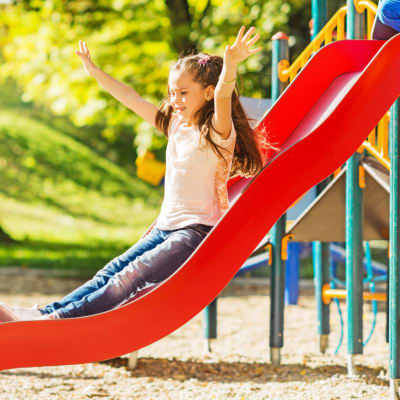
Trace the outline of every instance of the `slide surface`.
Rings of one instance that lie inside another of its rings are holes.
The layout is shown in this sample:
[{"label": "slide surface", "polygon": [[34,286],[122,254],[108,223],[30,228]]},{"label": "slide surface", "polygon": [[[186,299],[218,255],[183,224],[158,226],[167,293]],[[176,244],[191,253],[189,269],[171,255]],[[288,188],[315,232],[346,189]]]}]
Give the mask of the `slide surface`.
[{"label": "slide surface", "polygon": [[229,209],[203,242],[179,270],[155,289],[133,301],[113,310],[92,316],[71,319],[11,322],[0,324],[0,370],[21,367],[72,364],[98,361],[119,356],[144,347],[171,333],[195,316],[216,297],[229,282],[274,224],[301,195],[328,176],[345,162],[359,147],[400,93],[400,34],[387,41],[339,41],[326,46],[316,53],[261,121],[259,126],[266,129],[268,140],[281,147],[280,152],[268,154],[268,161],[262,171],[251,180],[236,180],[228,184],[232,202]]}]

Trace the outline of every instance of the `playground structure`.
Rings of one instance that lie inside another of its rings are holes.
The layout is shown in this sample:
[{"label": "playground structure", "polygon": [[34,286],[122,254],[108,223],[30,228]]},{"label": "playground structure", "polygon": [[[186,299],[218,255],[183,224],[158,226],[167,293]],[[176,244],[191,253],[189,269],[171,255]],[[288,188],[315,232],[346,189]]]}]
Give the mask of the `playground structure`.
[{"label": "playground structure", "polygon": [[[255,179],[234,179],[229,184],[231,207],[210,233],[205,241],[176,273],[160,285],[118,309],[93,316],[66,320],[46,321],[26,321],[6,323],[0,327],[0,342],[6,351],[0,361],[0,369],[28,366],[71,364],[100,360],[127,353],[145,346],[175,330],[211,302],[231,279],[271,228],[271,241],[267,243],[272,270],[271,289],[271,359],[273,363],[280,363],[280,349],[283,345],[283,290],[285,277],[283,263],[286,258],[288,242],[297,236],[286,236],[285,212],[301,195],[339,169],[347,159],[346,179],[349,183],[349,211],[353,221],[346,238],[347,284],[349,319],[352,331],[349,337],[349,372],[352,372],[352,355],[361,353],[359,337],[362,332],[361,316],[362,290],[361,224],[359,174],[360,153],[354,153],[400,93],[400,78],[395,76],[400,60],[400,35],[385,43],[374,41],[344,41],[325,46],[319,53],[317,44],[308,57],[315,53],[309,62],[304,61],[302,71],[295,80],[287,61],[287,38],[278,34],[274,39],[274,62],[282,77],[291,76],[294,82],[284,92],[285,84],[275,78],[272,93],[274,105],[259,124],[268,128],[269,140],[282,147],[278,154],[269,154],[269,162]],[[398,365],[397,343],[398,297],[398,205],[398,106],[397,101],[391,111],[390,204],[390,263],[391,289],[389,295],[393,309],[390,313],[391,383],[393,393],[397,393]],[[323,301],[323,293],[332,297],[342,295],[322,288],[328,282],[327,263],[316,263],[318,279],[317,301]],[[355,28],[356,13],[354,3],[348,3],[348,39],[356,39]],[[324,244],[316,243],[314,252],[322,260],[326,260]],[[62,348],[59,337],[67,337],[75,344],[74,348]],[[105,341],[119,333],[112,348],[104,346]],[[332,29],[337,29],[337,39],[343,38],[338,22]],[[296,107],[296,114],[287,119],[287,112]],[[373,147],[375,136],[374,131],[367,140]],[[307,90],[307,96],[299,107],[298,101]],[[331,61],[339,58],[342,65],[336,65]],[[226,240],[226,232],[230,232],[230,244]],[[324,325],[320,336],[329,334],[325,329]],[[166,312],[172,309],[177,310],[176,315]],[[322,321],[326,324],[326,314],[322,313]],[[293,171],[297,171],[297,180],[293,179]],[[154,311],[151,316],[146,312],[150,308]],[[130,328],[136,325],[135,336]],[[160,317],[154,322],[154,312]],[[211,273],[214,278],[211,284],[209,278]]]},{"label": "playground structure", "polygon": [[[307,215],[300,219],[287,232],[284,228],[285,216],[281,218],[273,229],[272,247],[283,247],[288,240],[301,241],[314,241],[313,246],[316,289],[316,298],[318,310],[318,333],[320,337],[320,348],[323,353],[328,343],[329,325],[329,299],[345,298],[347,302],[348,370],[349,376],[354,374],[354,354],[362,354],[363,344],[362,305],[363,299],[388,301],[390,353],[389,357],[390,391],[392,398],[399,398],[398,389],[400,363],[398,345],[400,328],[398,320],[399,306],[399,260],[398,256],[399,246],[398,228],[399,220],[398,199],[399,195],[398,172],[398,117],[398,100],[392,107],[390,114],[386,112],[378,125],[369,135],[354,155],[348,160],[344,169],[335,171],[332,182],[325,181],[318,189],[319,195]],[[321,45],[332,41],[332,32],[336,31],[337,39],[364,39],[364,23],[367,23],[367,38],[370,39],[377,7],[374,3],[364,0],[356,1],[349,0],[327,23],[326,18],[326,2],[322,1],[312,2],[312,15],[314,23],[314,31],[313,40],[296,61],[289,65],[287,39],[280,34],[275,37],[275,70],[278,76],[274,83],[273,96],[281,92],[287,79],[293,80],[300,69]],[[389,240],[389,299],[385,293],[363,293],[363,257],[362,240]],[[271,313],[276,312],[277,318],[271,318],[271,362],[277,364],[280,360],[280,349],[283,344],[283,304],[282,283],[284,271],[282,260],[277,255],[272,261],[272,283]],[[346,290],[334,289],[330,287],[329,256],[329,244],[333,241],[346,242]],[[329,193],[335,195],[334,187],[344,189],[335,203],[335,207],[345,205],[345,210],[330,209],[330,213],[336,215],[338,223],[322,224],[321,221],[328,222],[326,218],[327,208],[321,205],[324,201],[329,203]],[[307,234],[304,228],[312,223],[315,228]],[[347,17],[347,32],[345,33],[344,17]]]},{"label": "playground structure", "polygon": [[[352,313],[348,326],[348,335],[354,339],[349,346],[348,371],[350,375],[354,374],[353,355],[362,353],[362,325],[360,320],[362,312],[361,299],[388,302],[387,293],[360,292],[360,284],[362,290],[362,240],[389,240],[389,202],[390,186],[389,129],[390,113],[387,112],[358,150],[359,156],[352,160],[353,176],[346,179],[346,168],[336,170],[333,175],[333,181],[329,184],[329,178],[317,186],[319,196],[288,230],[283,219],[278,229],[286,233],[277,236],[274,244],[266,237],[256,250],[264,246],[269,253],[280,240],[282,254],[279,261],[275,260],[274,268],[279,270],[280,279],[274,296],[277,306],[278,323],[274,326],[271,321],[271,348],[271,362],[276,365],[280,363],[279,350],[283,343],[279,339],[283,334],[283,312],[284,296],[288,304],[296,304],[298,292],[297,284],[300,247],[298,242],[313,242],[318,318],[318,333],[320,337],[320,350],[324,353],[328,345],[329,323],[329,304],[331,299],[346,299],[348,290],[332,288],[334,278],[330,276],[329,269],[334,258],[342,257],[347,262],[357,262],[357,283],[348,282],[353,300],[350,306]],[[276,99],[283,90],[285,81],[294,79],[299,71],[313,54],[323,44],[331,43],[335,33],[338,41],[346,38],[345,25],[345,17],[349,14],[347,37],[364,38],[362,13],[366,10],[367,34],[370,39],[377,6],[369,1],[351,3],[341,9],[323,26],[326,21],[326,5],[322,1],[313,3],[313,13],[314,29],[313,40],[300,56],[290,65],[288,61],[287,35],[281,34],[275,35],[275,85],[272,91],[272,97]],[[210,350],[210,340],[216,339],[217,298],[205,309],[204,322],[204,334],[206,341],[206,349]],[[260,254],[247,259],[238,274],[255,268],[273,264],[271,255]],[[328,244],[335,241],[345,242],[348,235],[354,258],[346,258],[346,252],[337,247]],[[387,269],[382,266],[376,270],[381,281],[387,277]],[[345,224],[346,217],[354,221],[352,213],[358,215],[359,223]],[[348,205],[354,209],[346,212],[346,194],[353,201]],[[357,252],[353,247],[358,240],[360,246]],[[286,293],[282,289],[282,281],[286,282]],[[372,276],[363,282],[370,283],[374,280]],[[361,229],[361,206],[364,214]],[[364,193],[362,202],[360,198],[360,188]],[[358,178],[355,166],[359,161]],[[332,215],[336,216],[336,221],[332,222]],[[321,225],[320,221],[328,222]],[[353,291],[358,291],[356,297]]]},{"label": "playground structure", "polygon": [[[325,352],[328,345],[329,325],[329,305],[332,299],[347,299],[348,315],[347,333],[348,337],[348,374],[354,376],[354,355],[363,353],[362,300],[386,301],[391,333],[387,337],[391,340],[390,369],[391,396],[398,399],[399,357],[397,346],[398,327],[396,323],[398,311],[398,301],[390,300],[397,307],[389,307],[388,293],[363,292],[363,255],[362,240],[389,240],[389,229],[390,235],[389,269],[398,271],[398,242],[397,238],[398,200],[397,174],[391,161],[389,143],[389,123],[391,119],[392,149],[397,128],[397,102],[391,113],[387,112],[357,151],[347,162],[346,167],[337,169],[332,176],[317,186],[318,196],[305,213],[297,219],[288,230],[286,226],[286,214],[281,218],[270,232],[271,240],[265,238],[257,250],[264,245],[270,256],[258,255],[247,260],[238,273],[267,264],[272,266],[270,336],[271,362],[276,365],[280,363],[280,349],[283,345],[284,282],[286,282],[286,298],[291,283],[295,282],[298,276],[291,276],[298,266],[299,242],[313,242],[313,249],[318,317],[318,330],[321,352]],[[293,63],[289,65],[288,38],[283,33],[274,36],[274,79],[271,99],[276,102],[288,79],[292,81],[315,52],[324,44],[330,43],[335,35],[337,40],[370,38],[377,6],[369,1],[350,1],[328,21],[326,17],[326,1],[312,2],[313,36],[311,43]],[[210,340],[216,338],[217,297],[204,311],[204,334],[206,341],[206,349],[210,350]],[[334,279],[330,273],[330,265],[340,252],[346,262],[346,290],[334,288]],[[346,251],[330,247],[329,242],[346,242]],[[398,294],[397,279],[388,283],[392,292]],[[383,267],[377,269],[381,279],[388,277]],[[297,301],[297,293],[294,287],[292,302]],[[373,278],[369,276],[367,280],[373,287]],[[345,27],[345,17],[347,17],[347,34]],[[336,215],[336,221],[332,222],[332,215]],[[287,270],[294,262],[295,268]]]},{"label": "playground structure", "polygon": [[[0,367],[4,369],[21,366],[54,365],[85,362],[115,357],[150,344],[176,329],[209,304],[238,271],[248,257],[270,229],[296,199],[335,170],[357,150],[365,138],[400,92],[400,81],[390,85],[384,84],[397,66],[400,56],[400,34],[387,42],[371,41],[342,41],[326,46],[313,57],[298,77],[280,97],[260,123],[260,127],[268,127],[269,140],[281,148],[281,152],[268,154],[268,162],[261,173],[252,179],[236,178],[228,182],[231,206],[204,241],[178,271],[165,281],[131,302],[117,309],[87,317],[57,320],[21,321],[2,324],[0,331],[0,339],[6,352],[0,360]],[[61,346],[59,338],[66,336],[77,345],[72,349]],[[283,118],[288,109],[293,109],[294,104],[298,105],[296,118]],[[104,340],[118,334],[118,338],[112,346],[104,346]],[[299,105],[297,99],[307,88],[309,96]],[[375,82],[369,86],[367,100],[361,96],[368,82]],[[352,103],[362,111],[354,117],[351,108]],[[265,190],[270,187],[274,188],[273,196],[264,196]],[[300,178],[293,182],[291,178],[295,167]],[[331,61],[340,57],[341,61],[340,68]],[[341,133],[345,127],[353,131],[351,135]],[[321,147],[331,149],[330,153],[318,151]],[[134,336],[129,328],[133,323],[136,327]],[[226,242],[226,232],[230,232],[230,240]],[[36,346],[29,346],[27,342],[34,342]],[[316,85],[309,86],[317,78]],[[308,161],[314,156],[314,164]],[[155,312],[160,318],[153,318]],[[330,113],[323,112],[329,107]],[[175,309],[173,314],[166,311]],[[320,69],[324,72],[317,76]],[[208,279],[211,273],[213,280]]]}]

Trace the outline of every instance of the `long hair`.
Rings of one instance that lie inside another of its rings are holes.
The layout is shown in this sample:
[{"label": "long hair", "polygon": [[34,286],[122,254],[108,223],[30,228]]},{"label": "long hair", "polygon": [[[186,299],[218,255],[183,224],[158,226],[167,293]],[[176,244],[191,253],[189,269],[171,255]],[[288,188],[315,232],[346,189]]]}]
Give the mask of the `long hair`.
[{"label": "long hair", "polygon": [[[264,133],[257,129],[252,129],[248,122],[254,119],[248,118],[239,99],[239,90],[236,82],[235,89],[232,94],[231,109],[232,118],[236,133],[236,142],[229,178],[239,175],[246,177],[250,177],[254,176],[260,172],[265,162],[265,155],[269,149],[280,150],[267,142]],[[181,56],[177,62],[171,66],[170,71],[188,72],[194,81],[199,83],[205,88],[212,84],[216,88],[223,65],[223,58],[218,56],[213,56],[203,53]],[[212,124],[212,117],[214,113],[214,98],[208,101],[207,100],[204,106],[195,113],[194,118],[199,128],[200,134],[200,138],[205,138],[206,144],[210,145],[215,153],[226,161],[221,151],[227,150],[216,144],[211,137],[211,129],[219,133]],[[161,101],[159,109],[157,113],[155,122],[158,129],[162,130],[167,137],[169,124],[173,110],[169,94]]]}]

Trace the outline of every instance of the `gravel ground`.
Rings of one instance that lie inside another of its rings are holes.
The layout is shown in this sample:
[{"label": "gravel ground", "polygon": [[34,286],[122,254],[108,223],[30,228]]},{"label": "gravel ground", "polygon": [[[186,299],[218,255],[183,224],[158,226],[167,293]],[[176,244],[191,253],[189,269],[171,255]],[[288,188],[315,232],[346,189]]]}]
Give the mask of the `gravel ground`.
[{"label": "gravel ground", "polygon": [[[330,345],[325,355],[319,354],[316,330],[316,312],[312,290],[306,288],[302,290],[299,305],[286,307],[284,346],[282,353],[282,367],[272,367],[269,362],[268,332],[269,302],[267,286],[242,281],[228,286],[218,301],[218,339],[212,344],[213,352],[205,355],[202,334],[202,317],[201,313],[171,335],[148,347],[140,350],[137,368],[130,372],[127,367],[127,356],[98,363],[67,366],[13,369],[0,372],[0,400],[106,399],[174,400],[245,399],[319,399],[339,400],[344,399],[388,399],[389,385],[387,373],[388,359],[388,346],[385,340],[385,314],[379,311],[375,333],[362,354],[356,360],[358,376],[354,378],[347,377],[346,364],[346,340],[336,357],[333,352],[339,340],[340,332],[339,318],[335,306],[331,306],[331,326]],[[37,302],[41,305],[59,298],[83,282],[77,280],[40,277],[33,274],[1,274],[0,279],[0,300],[15,304],[30,306]],[[372,323],[372,313],[369,305],[365,305],[363,317],[366,337]]]}]

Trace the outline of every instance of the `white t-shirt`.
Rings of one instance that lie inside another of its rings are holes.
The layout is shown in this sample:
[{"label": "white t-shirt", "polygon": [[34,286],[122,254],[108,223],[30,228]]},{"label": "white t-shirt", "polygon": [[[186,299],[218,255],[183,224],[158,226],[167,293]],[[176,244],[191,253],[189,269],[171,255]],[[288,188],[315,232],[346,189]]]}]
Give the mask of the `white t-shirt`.
[{"label": "white t-shirt", "polygon": [[228,164],[216,154],[204,139],[199,144],[200,134],[198,126],[185,127],[177,115],[173,113],[169,124],[168,135],[168,143],[166,151],[166,169],[164,198],[160,214],[154,227],[164,230],[170,230],[182,228],[188,225],[197,223],[214,226],[223,214],[229,207],[227,184],[231,167],[236,140],[236,133],[233,123],[229,137],[224,139],[212,129],[211,137],[215,143],[223,147],[229,151],[220,150],[225,158]]}]

